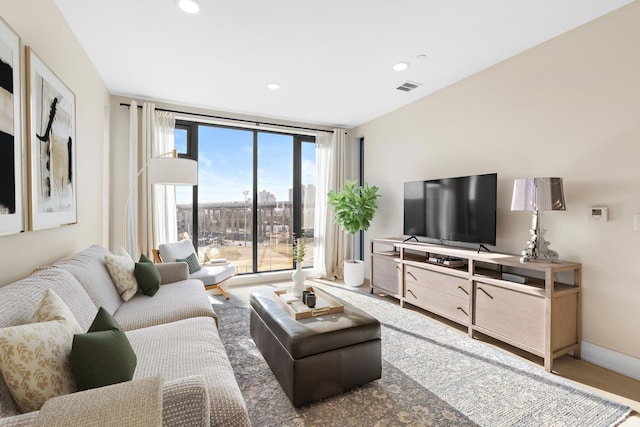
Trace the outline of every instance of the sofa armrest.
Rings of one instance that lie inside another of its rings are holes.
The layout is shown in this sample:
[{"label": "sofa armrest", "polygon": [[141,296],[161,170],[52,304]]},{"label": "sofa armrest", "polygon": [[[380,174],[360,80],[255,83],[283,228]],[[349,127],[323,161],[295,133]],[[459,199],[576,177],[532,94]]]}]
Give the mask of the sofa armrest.
[{"label": "sofa armrest", "polygon": [[150,377],[116,384],[108,386],[60,396],[47,400],[39,412],[33,425],[37,427],[51,427],[84,426],[98,425],[106,427],[128,425],[156,427],[162,423],[162,415],[163,381],[161,377]]},{"label": "sofa armrest", "polygon": [[155,264],[159,271],[161,276],[161,285],[173,283],[178,281],[185,280],[189,278],[189,270],[187,262],[169,262],[167,263],[161,263]]},{"label": "sofa armrest", "polygon": [[35,421],[39,413],[38,411],[36,411],[27,413],[8,417],[0,418],[0,427],[31,427]]},{"label": "sofa armrest", "polygon": [[163,427],[201,426],[206,427],[210,426],[210,404],[205,382],[204,377],[199,375],[182,378],[165,383],[163,390]]}]

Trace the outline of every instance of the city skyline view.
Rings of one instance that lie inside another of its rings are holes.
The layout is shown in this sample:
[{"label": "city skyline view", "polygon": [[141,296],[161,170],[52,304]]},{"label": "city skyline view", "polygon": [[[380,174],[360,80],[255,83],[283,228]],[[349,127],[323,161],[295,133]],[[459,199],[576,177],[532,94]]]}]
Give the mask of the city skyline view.
[{"label": "city skyline view", "polygon": [[[248,191],[246,198],[252,199],[253,173],[253,132],[249,130],[200,125],[198,129],[198,157],[199,203],[245,201],[244,192]],[[265,191],[274,195],[277,201],[290,201],[290,191],[293,187],[293,136],[268,132],[258,132],[258,178],[257,193]],[[316,185],[315,153],[315,143],[302,143],[302,185]],[[178,186],[176,190],[176,204],[192,204],[192,187]],[[186,153],[187,141],[187,132],[176,128],[175,137],[175,146],[178,152]]]}]

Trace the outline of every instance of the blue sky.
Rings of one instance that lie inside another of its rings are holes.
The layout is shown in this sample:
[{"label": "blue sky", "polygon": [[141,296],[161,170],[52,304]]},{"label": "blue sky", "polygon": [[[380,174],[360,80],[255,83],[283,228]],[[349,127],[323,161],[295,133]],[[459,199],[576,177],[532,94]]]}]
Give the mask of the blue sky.
[{"label": "blue sky", "polygon": [[[207,126],[199,126],[199,149],[198,158],[199,180],[199,202],[244,201],[243,191],[252,191],[253,132],[249,130],[235,129]],[[277,201],[288,201],[293,179],[293,137],[289,135],[260,132],[258,136],[258,192],[265,190],[275,195]],[[303,184],[315,183],[315,144],[303,144]],[[176,187],[177,203],[189,203],[191,199],[191,187]],[[184,152],[186,145],[186,133],[177,131],[175,145],[179,152]]]}]

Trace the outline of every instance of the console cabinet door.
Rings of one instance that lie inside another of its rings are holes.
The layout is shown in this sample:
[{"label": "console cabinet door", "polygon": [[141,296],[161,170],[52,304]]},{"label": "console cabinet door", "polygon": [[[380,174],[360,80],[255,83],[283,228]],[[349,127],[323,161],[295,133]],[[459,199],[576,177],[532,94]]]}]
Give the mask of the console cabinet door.
[{"label": "console cabinet door", "polygon": [[384,291],[391,295],[398,296],[400,295],[400,264],[397,258],[390,256],[373,254],[372,259],[372,285],[373,287]]},{"label": "console cabinet door", "polygon": [[474,285],[475,301],[475,313],[474,324],[529,347],[538,351],[544,351],[545,299],[541,297],[476,281]]}]

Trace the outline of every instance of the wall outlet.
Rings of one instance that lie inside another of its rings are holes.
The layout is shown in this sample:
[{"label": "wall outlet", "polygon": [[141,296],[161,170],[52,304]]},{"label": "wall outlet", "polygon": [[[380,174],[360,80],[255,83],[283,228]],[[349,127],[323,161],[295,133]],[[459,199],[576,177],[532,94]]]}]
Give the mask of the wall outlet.
[{"label": "wall outlet", "polygon": [[634,216],[634,231],[640,231],[640,213],[635,213]]}]

